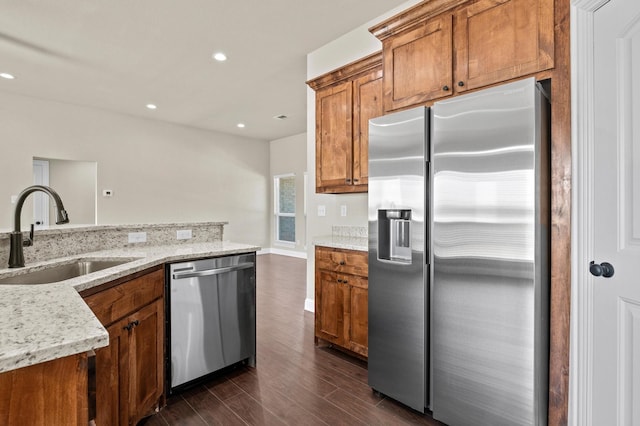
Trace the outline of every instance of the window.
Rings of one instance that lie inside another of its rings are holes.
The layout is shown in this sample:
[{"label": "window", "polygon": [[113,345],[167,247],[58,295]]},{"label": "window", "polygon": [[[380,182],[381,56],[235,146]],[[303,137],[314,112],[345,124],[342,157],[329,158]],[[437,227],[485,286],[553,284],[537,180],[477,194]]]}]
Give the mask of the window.
[{"label": "window", "polygon": [[276,242],[294,246],[296,241],[295,230],[295,206],[296,202],[295,197],[295,174],[274,176],[274,192],[275,196],[274,205],[275,214]]}]

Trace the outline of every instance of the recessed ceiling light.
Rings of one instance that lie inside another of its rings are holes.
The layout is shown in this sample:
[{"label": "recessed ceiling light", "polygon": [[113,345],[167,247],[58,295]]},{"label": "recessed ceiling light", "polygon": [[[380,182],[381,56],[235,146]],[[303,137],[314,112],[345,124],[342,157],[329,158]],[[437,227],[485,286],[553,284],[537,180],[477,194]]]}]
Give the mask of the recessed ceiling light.
[{"label": "recessed ceiling light", "polygon": [[5,79],[15,79],[15,78],[12,74],[6,73],[2,72],[4,73],[0,73],[0,77],[4,78]]},{"label": "recessed ceiling light", "polygon": [[218,61],[222,62],[227,60],[227,56],[223,53],[222,52],[218,52],[213,54],[213,58]]},{"label": "recessed ceiling light", "polygon": [[153,110],[157,109],[157,106],[154,104],[148,104],[145,106],[149,109]]},{"label": "recessed ceiling light", "polygon": [[245,128],[245,124],[243,123],[238,123],[237,126],[239,128]]}]

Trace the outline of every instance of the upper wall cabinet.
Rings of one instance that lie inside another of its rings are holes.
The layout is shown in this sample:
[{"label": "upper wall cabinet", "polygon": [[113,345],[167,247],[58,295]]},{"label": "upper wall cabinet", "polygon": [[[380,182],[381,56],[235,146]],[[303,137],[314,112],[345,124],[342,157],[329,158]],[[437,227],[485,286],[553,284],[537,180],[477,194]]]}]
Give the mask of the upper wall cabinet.
[{"label": "upper wall cabinet", "polygon": [[552,68],[554,64],[554,39],[553,0],[479,0],[460,10],[455,14],[454,33],[456,88],[472,89]]},{"label": "upper wall cabinet", "polygon": [[383,43],[384,56],[383,60],[385,76],[383,80],[384,94],[384,111],[390,111],[409,106],[421,104],[431,99],[450,95],[453,77],[452,56],[452,14],[445,14],[433,18],[395,36],[387,38]]},{"label": "upper wall cabinet", "polygon": [[309,86],[316,91],[316,193],[341,193],[366,192],[368,187],[368,119],[383,115],[382,94],[382,53],[376,53],[312,80],[308,82]]},{"label": "upper wall cabinet", "polygon": [[370,29],[383,43],[384,69],[384,108],[386,112],[424,103],[468,90],[486,86],[552,68],[554,55],[553,0],[432,0],[418,5]]}]

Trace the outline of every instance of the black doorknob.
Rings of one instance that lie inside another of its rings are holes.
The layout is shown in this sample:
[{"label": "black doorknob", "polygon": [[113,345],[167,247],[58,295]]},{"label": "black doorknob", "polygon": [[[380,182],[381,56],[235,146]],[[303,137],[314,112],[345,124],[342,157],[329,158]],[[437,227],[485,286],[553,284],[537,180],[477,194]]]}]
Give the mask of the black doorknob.
[{"label": "black doorknob", "polygon": [[590,273],[595,276],[602,276],[605,278],[609,278],[613,276],[615,272],[613,265],[607,262],[604,262],[600,264],[595,264],[595,262],[591,260],[589,268]]}]

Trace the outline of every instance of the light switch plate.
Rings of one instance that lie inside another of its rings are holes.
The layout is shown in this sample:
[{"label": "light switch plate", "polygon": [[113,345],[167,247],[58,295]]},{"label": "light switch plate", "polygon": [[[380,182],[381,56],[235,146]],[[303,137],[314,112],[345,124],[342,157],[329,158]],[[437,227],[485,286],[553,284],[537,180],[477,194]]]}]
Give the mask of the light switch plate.
[{"label": "light switch plate", "polygon": [[324,205],[319,205],[317,208],[318,216],[326,216],[326,206]]},{"label": "light switch plate", "polygon": [[342,217],[346,217],[347,215],[347,205],[341,205],[340,208],[341,215]]},{"label": "light switch plate", "polygon": [[147,236],[146,232],[130,232],[132,233],[128,233],[128,242],[131,243],[142,243],[147,241]]}]

